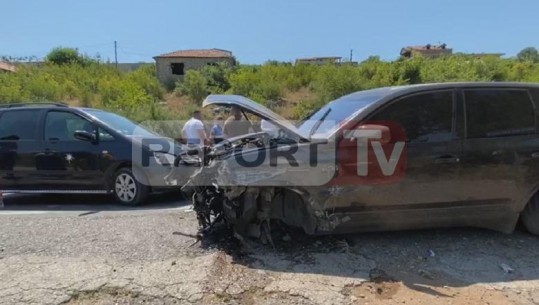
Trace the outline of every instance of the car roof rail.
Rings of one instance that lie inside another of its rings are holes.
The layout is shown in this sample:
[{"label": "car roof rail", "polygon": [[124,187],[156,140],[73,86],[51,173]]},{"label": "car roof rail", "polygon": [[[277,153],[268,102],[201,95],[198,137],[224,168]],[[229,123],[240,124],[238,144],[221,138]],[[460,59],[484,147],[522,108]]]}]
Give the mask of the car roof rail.
[{"label": "car roof rail", "polygon": [[27,103],[16,103],[4,104],[0,104],[0,108],[7,108],[22,107],[35,105],[38,106],[46,106],[50,105],[51,106],[64,107],[68,107],[70,106],[64,103],[52,102],[29,102]]}]

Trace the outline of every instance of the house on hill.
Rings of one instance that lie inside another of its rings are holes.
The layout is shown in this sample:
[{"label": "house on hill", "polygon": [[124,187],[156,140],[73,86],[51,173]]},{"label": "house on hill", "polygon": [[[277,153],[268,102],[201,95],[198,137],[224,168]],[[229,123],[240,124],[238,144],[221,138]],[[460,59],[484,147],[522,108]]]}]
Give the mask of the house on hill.
[{"label": "house on hill", "polygon": [[183,50],[181,50],[156,56],[153,58],[156,62],[157,74],[158,79],[163,83],[168,83],[183,79],[184,76],[187,70],[194,69],[199,69],[204,66],[215,64],[221,62],[226,62],[231,65],[235,65],[236,61],[231,51],[213,48],[215,49]]},{"label": "house on hill", "polygon": [[447,46],[445,43],[440,45],[433,45],[429,44],[422,46],[408,46],[401,49],[400,55],[407,58],[412,58],[415,54],[419,54],[425,57],[430,58],[448,55],[452,55],[453,50],[451,48],[447,48]]},{"label": "house on hill", "polygon": [[0,61],[0,72],[16,72],[16,66],[7,62],[3,61]]}]

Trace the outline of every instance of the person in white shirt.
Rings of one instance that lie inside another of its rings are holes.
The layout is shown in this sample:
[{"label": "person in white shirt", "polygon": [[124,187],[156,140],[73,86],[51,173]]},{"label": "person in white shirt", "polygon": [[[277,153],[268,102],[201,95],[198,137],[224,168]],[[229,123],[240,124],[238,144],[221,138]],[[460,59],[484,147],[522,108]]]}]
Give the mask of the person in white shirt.
[{"label": "person in white shirt", "polygon": [[201,111],[197,110],[193,112],[192,118],[188,120],[185,124],[182,129],[182,136],[185,140],[187,145],[197,145],[201,146],[208,142],[203,122],[202,121],[202,116]]}]

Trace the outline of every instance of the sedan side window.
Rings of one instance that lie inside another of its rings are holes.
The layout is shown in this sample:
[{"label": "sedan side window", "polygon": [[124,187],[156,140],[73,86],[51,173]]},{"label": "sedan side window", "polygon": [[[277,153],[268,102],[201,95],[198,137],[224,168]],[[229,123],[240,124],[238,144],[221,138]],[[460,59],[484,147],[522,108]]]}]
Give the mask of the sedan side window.
[{"label": "sedan side window", "polygon": [[70,141],[75,141],[74,133],[78,130],[86,131],[91,133],[95,133],[95,127],[91,122],[79,116],[69,112],[53,111],[47,113],[45,125],[45,140]]},{"label": "sedan side window", "polygon": [[535,132],[535,122],[533,105],[526,90],[492,89],[482,89],[478,90],[466,90],[464,93],[465,99],[467,130],[467,138],[484,138],[510,136],[528,134]]},{"label": "sedan side window", "polygon": [[1,115],[0,122],[0,140],[36,140],[36,133],[38,125],[38,120],[39,110],[15,110],[13,111],[7,111]]},{"label": "sedan side window", "polygon": [[418,94],[400,99],[386,107],[369,119],[373,121],[386,121],[399,124],[406,132],[407,142],[412,143],[422,143],[443,142],[450,141],[455,139],[455,133],[453,127],[453,91],[442,91],[440,92],[434,92]]}]

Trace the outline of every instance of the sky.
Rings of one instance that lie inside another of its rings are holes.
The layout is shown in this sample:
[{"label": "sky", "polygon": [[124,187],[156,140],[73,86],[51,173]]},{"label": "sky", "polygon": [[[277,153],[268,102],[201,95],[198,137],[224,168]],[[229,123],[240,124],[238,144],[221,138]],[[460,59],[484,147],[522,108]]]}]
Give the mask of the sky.
[{"label": "sky", "polygon": [[299,57],[340,56],[348,59],[353,49],[353,61],[362,61],[373,54],[389,61],[398,58],[400,50],[403,46],[445,43],[456,52],[494,52],[514,56],[522,49],[529,46],[539,47],[539,0],[502,1],[498,0],[255,0],[79,0],[0,0],[0,54],[14,57],[35,56],[42,59],[54,46],[74,47],[91,56],[100,55],[102,59],[114,61],[114,41],[118,41],[118,62],[153,62],[152,56],[184,49],[218,48],[230,50],[242,64],[259,64],[268,60],[291,61]]}]

